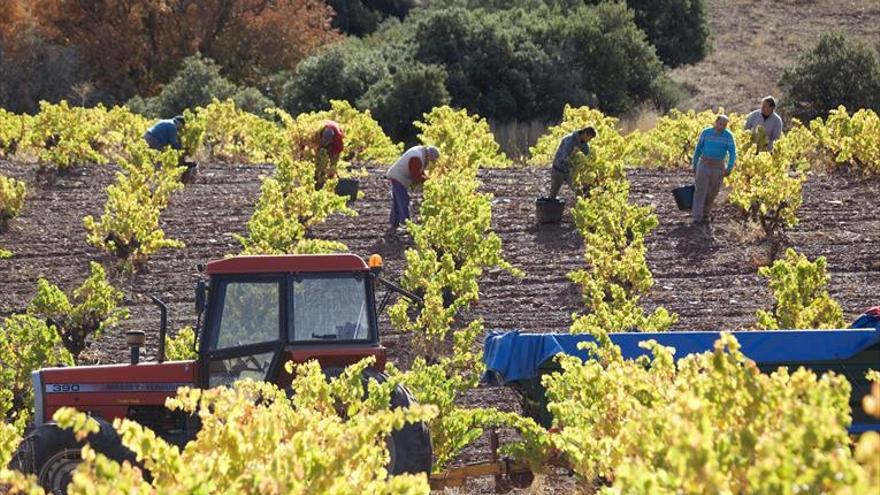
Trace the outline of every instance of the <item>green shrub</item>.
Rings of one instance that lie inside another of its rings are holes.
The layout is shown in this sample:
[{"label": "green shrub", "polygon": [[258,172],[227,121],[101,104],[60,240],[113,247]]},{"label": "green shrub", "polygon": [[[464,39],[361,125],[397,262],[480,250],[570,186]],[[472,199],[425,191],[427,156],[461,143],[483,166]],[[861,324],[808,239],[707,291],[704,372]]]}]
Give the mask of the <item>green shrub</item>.
[{"label": "green shrub", "polygon": [[880,110],[880,58],[876,52],[865,43],[851,39],[840,33],[829,33],[823,35],[813,47],[801,55],[795,65],[785,71],[780,81],[780,85],[787,95],[787,101],[794,115],[807,121],[825,115],[830,111],[841,106],[854,109],[865,108]]},{"label": "green shrub", "polygon": [[126,104],[134,112],[154,117],[167,117],[182,113],[185,109],[208,105],[214,99],[224,100],[231,99],[235,102],[238,108],[254,113],[258,113],[275,105],[255,88],[238,87],[220,74],[220,66],[210,59],[195,55],[184,60],[177,74],[162,90],[157,96],[147,98],[135,97]]},{"label": "green shrub", "polygon": [[350,0],[327,0],[327,4],[335,11],[332,23],[333,27],[345,33],[357,36],[362,36],[374,32],[382,21],[391,17],[402,19],[416,5],[416,0],[392,0],[372,1]]},{"label": "green shrub", "polygon": [[366,93],[370,86],[389,75],[387,64],[379,50],[369,48],[361,40],[350,39],[343,42],[332,44],[300,63],[293,74],[284,85],[280,104],[283,108],[294,115],[305,112],[324,110],[329,100],[357,101]]},{"label": "green shrub", "polygon": [[372,86],[362,100],[361,106],[371,109],[373,115],[382,125],[386,132],[394,141],[415,142],[415,129],[412,124],[435,107],[448,104],[450,100],[449,94],[445,86],[446,73],[442,67],[422,64],[410,64]]}]

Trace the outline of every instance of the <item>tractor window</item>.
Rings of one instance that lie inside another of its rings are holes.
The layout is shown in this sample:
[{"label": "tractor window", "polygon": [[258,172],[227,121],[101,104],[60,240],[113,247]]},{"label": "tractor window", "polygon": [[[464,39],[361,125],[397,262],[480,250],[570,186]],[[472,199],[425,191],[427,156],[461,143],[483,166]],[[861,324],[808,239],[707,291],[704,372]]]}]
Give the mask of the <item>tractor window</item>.
[{"label": "tractor window", "polygon": [[268,342],[277,341],[280,335],[280,280],[238,281],[231,280],[221,285],[221,292],[218,301],[220,305],[217,327],[211,349],[224,349]]},{"label": "tractor window", "polygon": [[370,307],[367,302],[366,277],[361,274],[346,274],[339,276],[324,275],[319,278],[303,278],[295,281],[293,287],[293,313],[291,331],[291,341],[366,340],[370,338]]},{"label": "tractor window", "polygon": [[270,352],[252,355],[248,355],[226,359],[211,361],[208,374],[209,378],[209,388],[220,386],[230,386],[236,381],[243,379],[251,379],[257,381],[266,380],[274,355],[274,351]]}]

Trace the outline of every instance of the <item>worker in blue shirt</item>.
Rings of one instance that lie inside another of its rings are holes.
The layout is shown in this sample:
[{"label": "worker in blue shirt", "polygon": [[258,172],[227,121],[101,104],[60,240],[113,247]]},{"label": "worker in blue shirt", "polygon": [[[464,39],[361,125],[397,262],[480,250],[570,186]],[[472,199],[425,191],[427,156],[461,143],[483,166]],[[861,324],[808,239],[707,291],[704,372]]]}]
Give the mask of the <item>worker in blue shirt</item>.
[{"label": "worker in blue shirt", "polygon": [[178,135],[185,125],[185,118],[181,114],[171,119],[161,120],[156,123],[145,133],[144,138],[150,148],[157,150],[162,150],[169,146],[173,149],[180,151],[181,147]]},{"label": "worker in blue shirt", "polygon": [[572,188],[573,173],[571,159],[576,151],[580,151],[584,156],[588,156],[590,152],[590,141],[598,135],[594,127],[590,126],[575,131],[563,137],[558,146],[551,168],[551,180],[550,185],[549,198],[556,198],[562,185],[565,184]]},{"label": "worker in blue shirt", "polygon": [[[730,119],[725,115],[718,115],[714,125],[702,131],[698,140],[692,162],[696,176],[692,215],[694,225],[699,226],[707,225],[712,206],[718,194],[724,178],[730,174],[736,161],[736,144],[734,136],[727,128]],[[725,157],[728,161],[725,167]]]}]

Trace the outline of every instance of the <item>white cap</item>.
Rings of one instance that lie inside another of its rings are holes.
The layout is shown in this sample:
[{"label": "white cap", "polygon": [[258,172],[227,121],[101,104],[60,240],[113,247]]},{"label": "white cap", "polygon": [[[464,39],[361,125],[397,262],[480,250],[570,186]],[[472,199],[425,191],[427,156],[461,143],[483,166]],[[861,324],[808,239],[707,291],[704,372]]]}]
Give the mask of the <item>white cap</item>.
[{"label": "white cap", "polygon": [[427,160],[431,161],[435,161],[440,158],[440,153],[439,149],[433,146],[426,146],[425,153]]}]

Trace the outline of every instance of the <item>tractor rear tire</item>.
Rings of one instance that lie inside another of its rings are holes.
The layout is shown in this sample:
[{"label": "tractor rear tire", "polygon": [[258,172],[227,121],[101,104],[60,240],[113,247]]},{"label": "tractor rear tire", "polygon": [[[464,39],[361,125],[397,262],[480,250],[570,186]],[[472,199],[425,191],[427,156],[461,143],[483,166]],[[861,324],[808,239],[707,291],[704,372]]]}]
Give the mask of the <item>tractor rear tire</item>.
[{"label": "tractor rear tire", "polygon": [[[401,429],[393,431],[387,441],[390,457],[390,461],[387,467],[388,471],[391,475],[424,473],[430,475],[433,461],[432,454],[432,448],[428,426],[423,422],[416,423],[406,423]],[[402,386],[397,386],[392,395],[390,404],[392,409],[408,407],[417,403],[411,393]],[[364,378],[365,384],[371,378],[380,383],[387,381],[388,375],[369,368],[364,371]],[[324,369],[325,375],[329,378],[338,377],[344,369],[335,367]]]},{"label": "tractor rear tire", "polygon": [[11,468],[27,474],[35,474],[40,485],[50,494],[65,495],[76,467],[82,462],[81,449],[86,442],[97,452],[102,454],[110,459],[121,463],[126,460],[136,465],[135,455],[123,445],[119,436],[111,424],[103,420],[95,418],[100,426],[100,431],[89,435],[84,443],[77,441],[72,430],[63,429],[54,424],[46,424],[39,426],[23,440],[9,464]]}]

